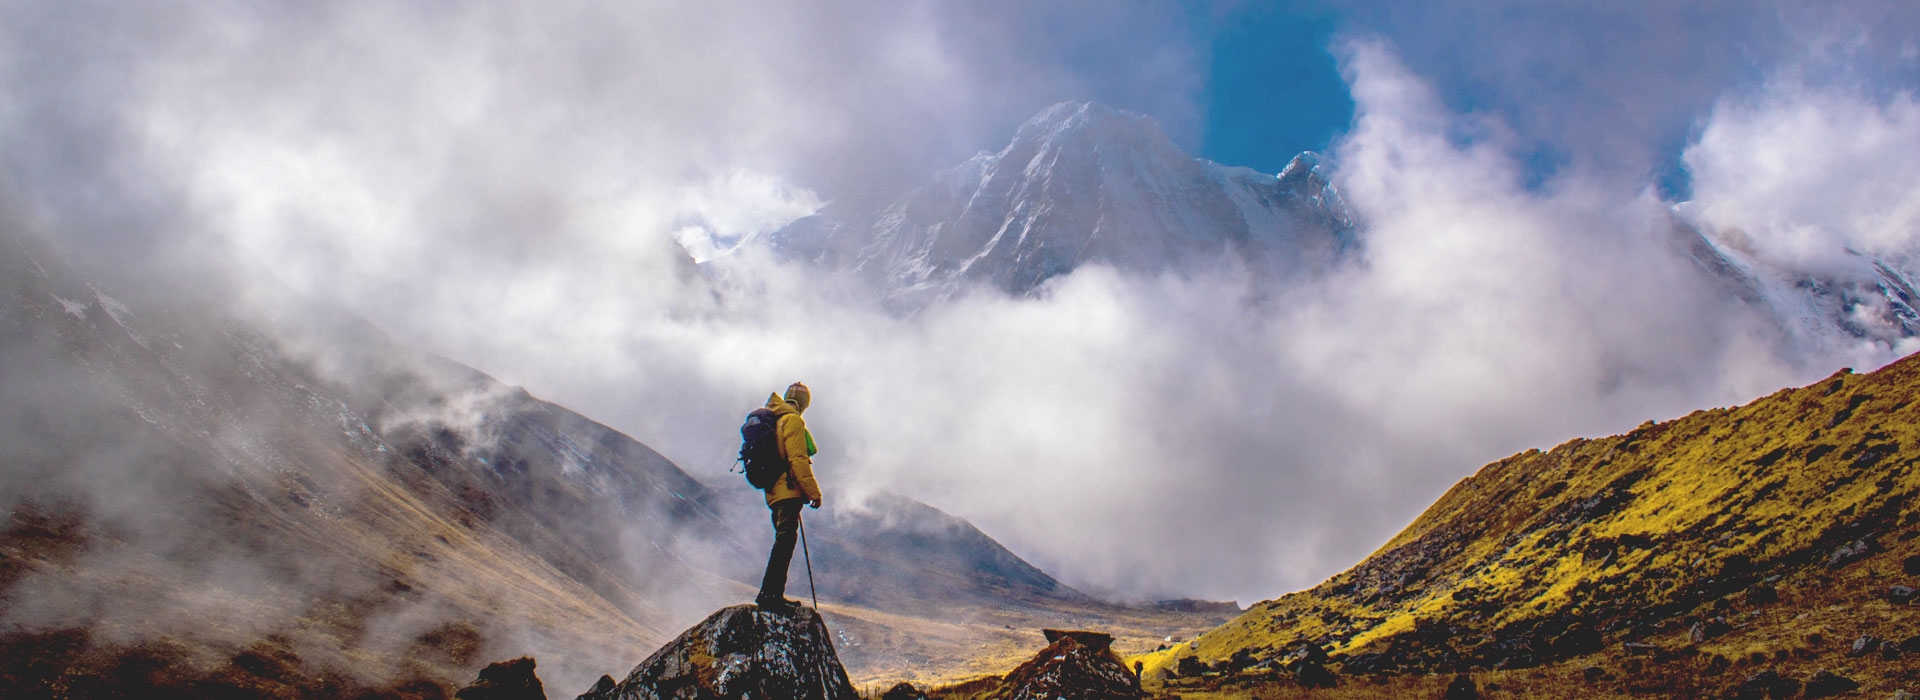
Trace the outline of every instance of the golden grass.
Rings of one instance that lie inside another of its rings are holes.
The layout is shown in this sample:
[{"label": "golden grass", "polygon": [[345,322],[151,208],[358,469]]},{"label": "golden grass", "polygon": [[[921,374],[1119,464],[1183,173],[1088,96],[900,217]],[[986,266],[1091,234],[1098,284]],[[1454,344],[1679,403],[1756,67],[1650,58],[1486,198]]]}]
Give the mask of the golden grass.
[{"label": "golden grass", "polygon": [[[1211,665],[1247,649],[1269,659],[1299,640],[1320,640],[1338,655],[1382,651],[1421,625],[1448,624],[1465,650],[1544,621],[1578,620],[1617,625],[1605,634],[1610,655],[1628,638],[1730,659],[1786,655],[1785,668],[1809,654],[1819,663],[1838,664],[1830,650],[1797,650],[1811,630],[1823,630],[1827,646],[1868,632],[1899,639],[1917,632],[1911,607],[1894,609],[1881,600],[1888,584],[1917,582],[1899,575],[1900,559],[1920,552],[1916,491],[1920,491],[1920,360],[1909,358],[1867,376],[1841,372],[1808,387],[1784,390],[1737,408],[1700,411],[1673,421],[1645,424],[1625,435],[1569,442],[1544,452],[1532,450],[1492,463],[1457,484],[1406,529],[1357,566],[1314,588],[1265,602],[1190,644],[1130,658],[1144,662],[1149,678],[1188,655]],[[1609,697],[1605,687],[1559,687],[1551,670],[1588,665],[1584,657],[1563,664],[1490,675],[1514,678],[1511,687],[1552,686],[1543,696]],[[1393,679],[1386,686],[1324,691],[1314,697],[1362,697],[1377,690],[1396,695],[1437,694],[1450,675]],[[1881,551],[1865,561],[1829,571],[1825,558],[1842,543],[1876,535]],[[1735,633],[1697,645],[1685,640],[1687,621],[1715,615],[1734,615]],[[1779,603],[1748,606],[1740,593],[1770,576],[1781,596]],[[1176,691],[1183,697],[1264,697],[1260,692],[1201,687]],[[1857,663],[1878,682],[1900,678],[1888,667]],[[1413,574],[1405,587],[1392,578]]]}]

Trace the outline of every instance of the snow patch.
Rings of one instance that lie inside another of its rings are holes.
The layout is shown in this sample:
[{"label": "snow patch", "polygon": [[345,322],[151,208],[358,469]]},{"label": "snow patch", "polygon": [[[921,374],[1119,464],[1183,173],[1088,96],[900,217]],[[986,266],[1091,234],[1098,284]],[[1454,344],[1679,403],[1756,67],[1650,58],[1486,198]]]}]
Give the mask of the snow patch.
[{"label": "snow patch", "polygon": [[117,325],[121,327],[134,342],[144,348],[151,349],[146,339],[126,321],[132,316],[130,309],[121,301],[90,285],[96,299]]},{"label": "snow patch", "polygon": [[50,294],[63,308],[65,312],[81,320],[85,320],[85,312],[88,306],[87,302],[74,301]]}]

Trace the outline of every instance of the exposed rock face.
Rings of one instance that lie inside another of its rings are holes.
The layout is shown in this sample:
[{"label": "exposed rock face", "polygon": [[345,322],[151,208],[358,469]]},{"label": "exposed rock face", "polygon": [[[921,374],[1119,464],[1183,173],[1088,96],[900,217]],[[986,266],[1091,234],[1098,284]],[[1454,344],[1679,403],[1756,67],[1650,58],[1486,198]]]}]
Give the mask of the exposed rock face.
[{"label": "exposed rock face", "polygon": [[459,700],[546,700],[543,685],[535,673],[535,660],[529,656],[508,661],[493,663],[481,670],[476,681],[456,693],[455,698]]},{"label": "exposed rock face", "polygon": [[597,700],[688,700],[693,698],[721,700],[857,700],[857,695],[839,661],[827,629],[817,612],[803,606],[790,616],[762,611],[751,605],[736,605],[722,609],[688,630],[643,661],[621,682],[605,692],[590,691],[579,698]]},{"label": "exposed rock face", "polygon": [[1032,659],[1008,674],[999,691],[991,697],[1001,700],[1138,700],[1144,697],[1137,679],[1105,645],[1090,646],[1080,641],[1081,633],[1050,635],[1055,640]]}]

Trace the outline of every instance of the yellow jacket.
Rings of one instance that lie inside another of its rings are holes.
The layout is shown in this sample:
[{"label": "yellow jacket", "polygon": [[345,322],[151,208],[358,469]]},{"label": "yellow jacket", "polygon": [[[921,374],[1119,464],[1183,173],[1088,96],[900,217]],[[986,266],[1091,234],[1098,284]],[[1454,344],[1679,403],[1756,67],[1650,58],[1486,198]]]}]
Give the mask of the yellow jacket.
[{"label": "yellow jacket", "polygon": [[821,499],[821,491],[811,468],[811,457],[816,451],[799,410],[774,393],[765,406],[777,415],[776,435],[781,456],[789,462],[790,470],[766,490],[766,502],[770,505],[780,501],[797,498],[812,500]]}]

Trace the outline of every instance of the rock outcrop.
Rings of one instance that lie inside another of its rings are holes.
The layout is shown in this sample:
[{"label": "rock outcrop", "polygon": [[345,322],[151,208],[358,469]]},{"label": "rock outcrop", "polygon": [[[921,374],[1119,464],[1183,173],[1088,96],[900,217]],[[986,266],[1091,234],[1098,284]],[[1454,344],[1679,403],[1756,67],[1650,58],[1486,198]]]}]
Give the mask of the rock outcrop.
[{"label": "rock outcrop", "polygon": [[1860,687],[1859,683],[1850,678],[1835,674],[1825,669],[1821,669],[1812,676],[1805,684],[1805,698],[1823,698],[1852,692]]},{"label": "rock outcrop", "polygon": [[529,656],[508,661],[492,663],[480,671],[477,680],[455,694],[456,700],[546,700],[543,685],[535,673],[535,660]]},{"label": "rock outcrop", "polygon": [[1001,688],[991,696],[997,700],[1138,700],[1144,697],[1136,677],[1107,646],[1113,641],[1110,635],[1094,632],[1046,630],[1050,645],[1006,676]]},{"label": "rock outcrop", "polygon": [[803,606],[789,616],[763,611],[752,605],[737,605],[721,609],[677,637],[638,665],[625,679],[609,688],[603,682],[578,698],[586,700],[858,700],[856,692],[838,658],[826,626],[817,612]]},{"label": "rock outcrop", "polygon": [[928,695],[924,692],[909,683],[899,682],[880,696],[880,700],[928,700]]},{"label": "rock outcrop", "polygon": [[1480,696],[1479,690],[1475,682],[1465,674],[1458,674],[1448,685],[1443,696],[1445,700],[1478,700]]}]

